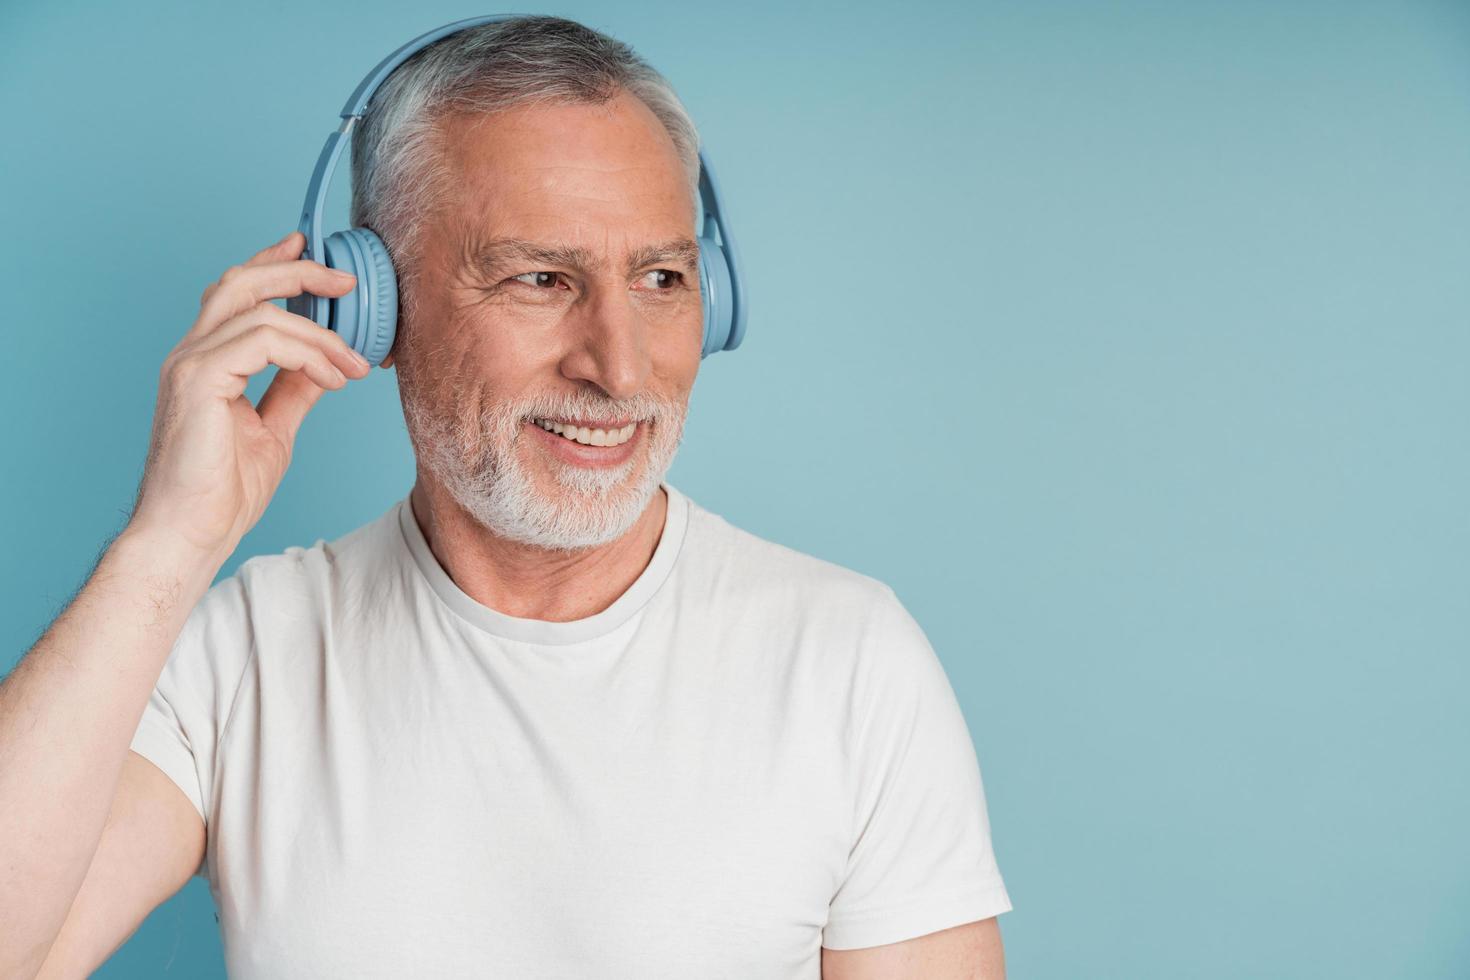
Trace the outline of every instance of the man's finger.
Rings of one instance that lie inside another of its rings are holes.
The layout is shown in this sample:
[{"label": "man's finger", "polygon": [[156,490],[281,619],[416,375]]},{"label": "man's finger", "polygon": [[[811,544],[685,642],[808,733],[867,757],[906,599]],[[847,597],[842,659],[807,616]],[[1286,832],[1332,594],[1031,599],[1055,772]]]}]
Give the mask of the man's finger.
[{"label": "man's finger", "polygon": [[[242,269],[277,262],[296,260],[304,250],[305,236],[298,231],[293,231],[279,241],[257,252],[250,258],[238,266]],[[220,287],[222,282],[216,281],[206,286],[201,295],[199,303],[202,312],[209,304],[211,298]],[[199,320],[189,334],[203,332]]]},{"label": "man's finger", "polygon": [[259,401],[256,409],[263,423],[290,452],[294,445],[296,434],[305,417],[324,391],[302,371],[279,369]]},{"label": "man's finger", "polygon": [[220,323],[261,302],[273,299],[293,297],[305,292],[324,297],[341,297],[356,287],[358,281],[354,277],[310,260],[298,259],[285,259],[254,266],[237,266],[227,270],[216,287],[204,299],[199,317],[189,335],[207,333]]},{"label": "man's finger", "polygon": [[294,259],[299,256],[305,245],[305,236],[298,231],[292,231],[281,240],[259,251],[242,264],[246,266],[253,266],[273,262]]}]

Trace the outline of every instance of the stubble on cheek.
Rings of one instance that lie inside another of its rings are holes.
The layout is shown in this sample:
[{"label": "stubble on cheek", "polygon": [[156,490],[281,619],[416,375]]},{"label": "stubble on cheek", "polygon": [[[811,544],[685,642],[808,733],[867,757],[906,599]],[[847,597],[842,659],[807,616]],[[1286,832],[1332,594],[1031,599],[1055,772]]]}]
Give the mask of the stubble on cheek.
[{"label": "stubble on cheek", "polygon": [[453,385],[433,369],[437,360],[420,349],[407,351],[399,365],[400,394],[410,439],[417,457],[433,471],[438,471],[448,464],[461,471],[474,465],[476,451],[479,446],[478,419],[467,413],[460,412],[456,404]]}]

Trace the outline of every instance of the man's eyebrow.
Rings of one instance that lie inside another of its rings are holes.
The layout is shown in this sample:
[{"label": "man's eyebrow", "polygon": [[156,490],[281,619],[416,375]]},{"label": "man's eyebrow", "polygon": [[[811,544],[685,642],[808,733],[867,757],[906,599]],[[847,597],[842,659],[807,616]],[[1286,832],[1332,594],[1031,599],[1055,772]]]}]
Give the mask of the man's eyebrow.
[{"label": "man's eyebrow", "polygon": [[694,239],[680,238],[661,243],[635,249],[629,259],[629,272],[647,266],[659,263],[682,264],[692,268],[697,267],[700,249]]},{"label": "man's eyebrow", "polygon": [[[497,273],[517,264],[565,267],[585,271],[599,268],[599,259],[585,248],[557,243],[540,243],[514,238],[501,238],[478,244],[467,251],[471,267],[487,273]],[[682,264],[691,268],[698,266],[699,246],[693,239],[679,238],[634,249],[629,258],[628,269],[630,273],[646,266],[662,262]]]}]

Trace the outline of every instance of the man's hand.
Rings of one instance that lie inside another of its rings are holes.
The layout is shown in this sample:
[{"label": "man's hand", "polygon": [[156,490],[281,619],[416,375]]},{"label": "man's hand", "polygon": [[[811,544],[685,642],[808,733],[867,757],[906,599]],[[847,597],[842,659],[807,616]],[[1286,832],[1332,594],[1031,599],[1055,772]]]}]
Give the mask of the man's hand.
[{"label": "man's hand", "polygon": [[[295,232],[226,272],[203,292],[198,319],[162,363],[150,448],[129,528],[178,539],[181,545],[222,562],[259,519],[283,477],[300,423],[322,393],[367,375],[371,368],[335,333],[269,302],[305,293],[340,298],[356,287],[355,277],[299,257],[306,243],[303,234]],[[243,394],[250,377],[272,364],[281,368],[255,407]]]}]

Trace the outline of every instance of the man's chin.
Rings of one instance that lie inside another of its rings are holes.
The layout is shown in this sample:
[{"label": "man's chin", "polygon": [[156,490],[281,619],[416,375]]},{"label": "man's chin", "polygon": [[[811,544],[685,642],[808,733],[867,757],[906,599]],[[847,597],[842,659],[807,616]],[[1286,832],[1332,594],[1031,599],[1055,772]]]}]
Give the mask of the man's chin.
[{"label": "man's chin", "polygon": [[[636,525],[657,490],[657,484],[646,488],[640,469],[626,473],[614,482],[591,487],[566,485],[557,479],[540,478],[534,481],[535,502],[522,510],[523,517],[535,513],[534,525],[542,529],[556,528],[555,532],[528,543],[567,550],[577,550],[603,545],[619,538]],[[598,475],[599,483],[607,479],[606,471]]]}]

